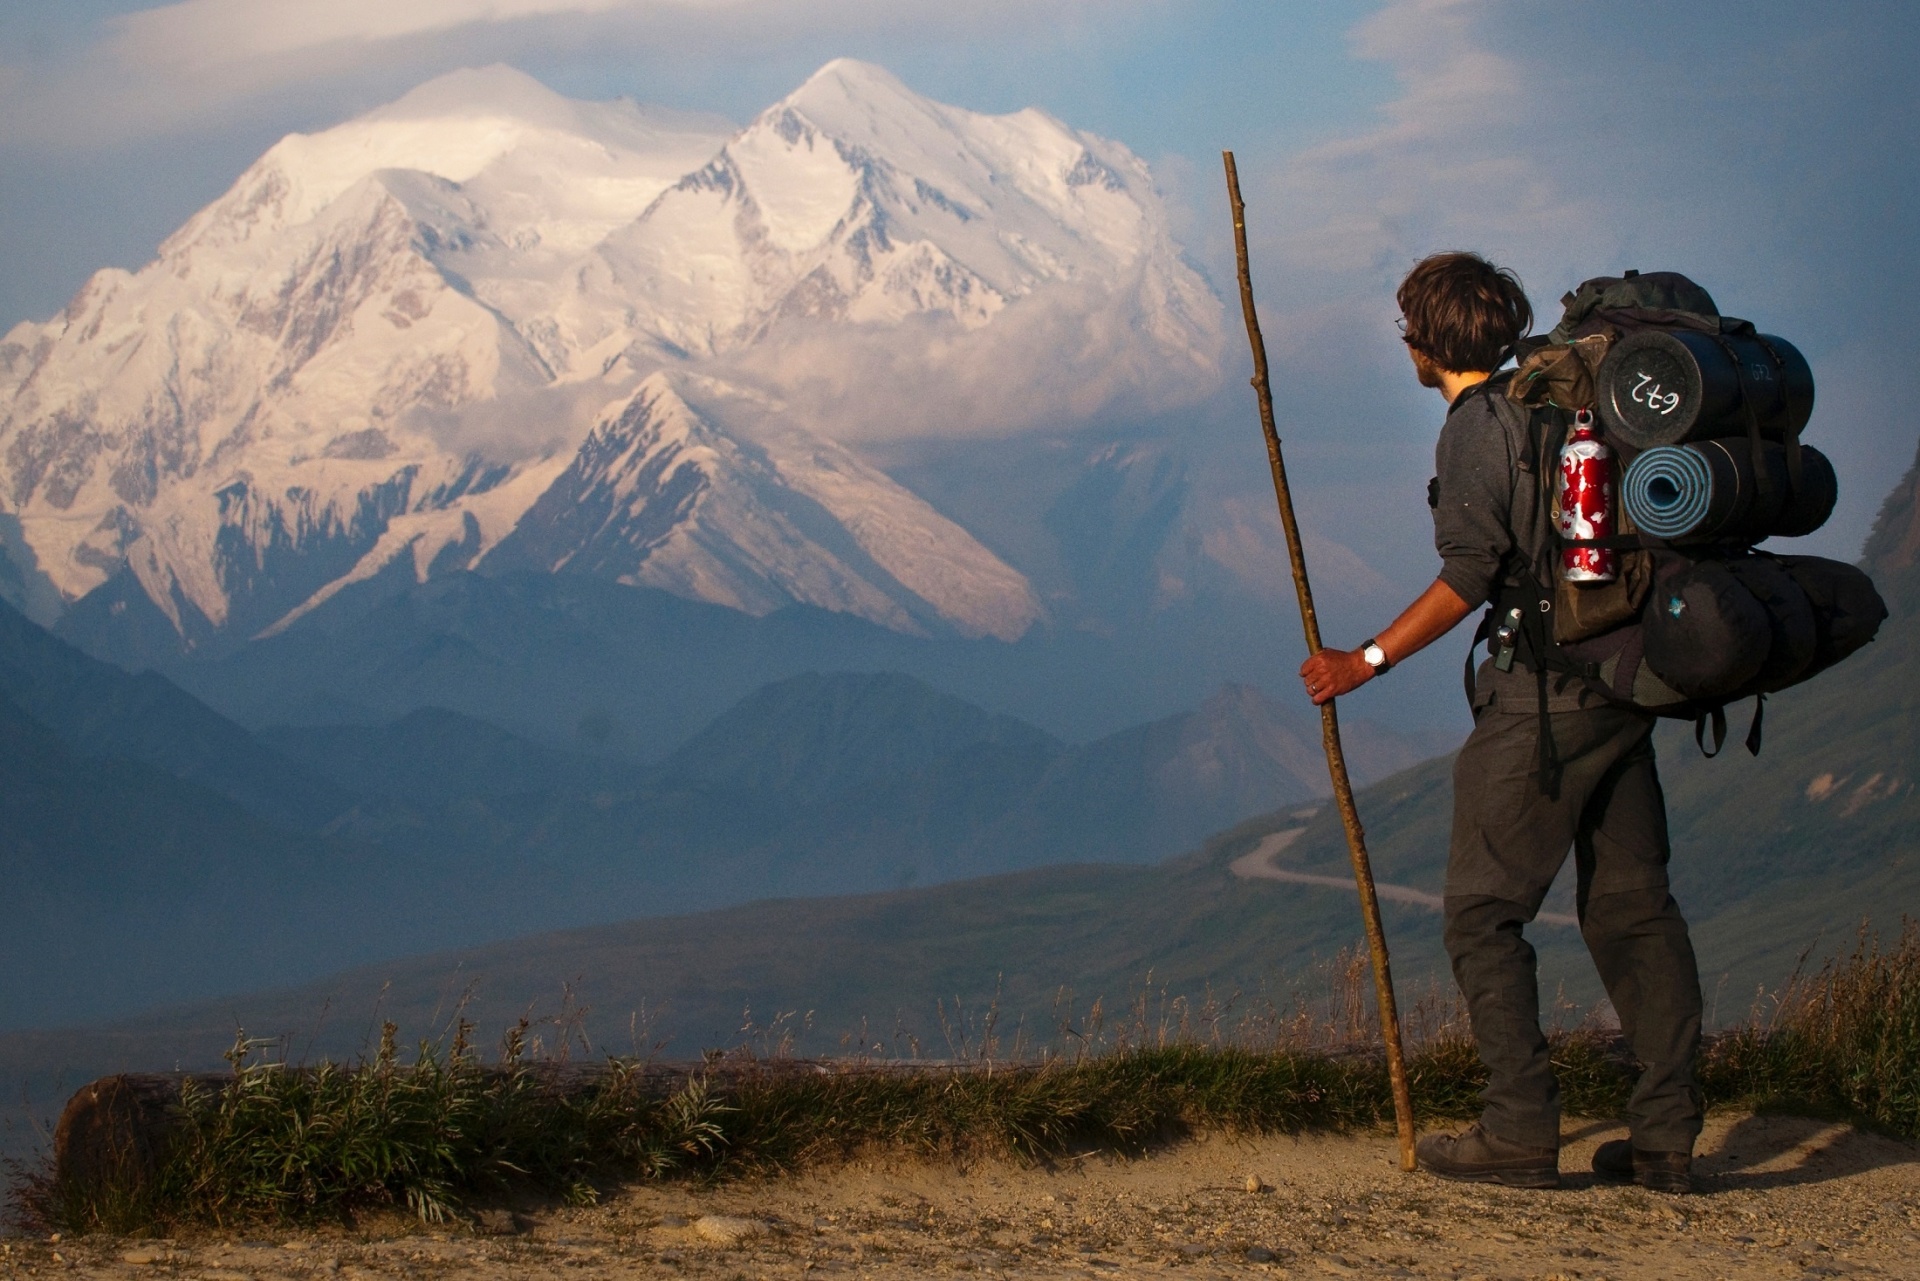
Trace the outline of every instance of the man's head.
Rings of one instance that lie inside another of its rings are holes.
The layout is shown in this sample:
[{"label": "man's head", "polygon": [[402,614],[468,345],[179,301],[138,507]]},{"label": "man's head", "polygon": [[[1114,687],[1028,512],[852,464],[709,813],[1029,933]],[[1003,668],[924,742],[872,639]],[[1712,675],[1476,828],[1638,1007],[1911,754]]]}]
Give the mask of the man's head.
[{"label": "man's head", "polygon": [[1497,268],[1476,253],[1449,252],[1432,255],[1417,263],[1402,282],[1395,296],[1401,311],[1404,339],[1412,356],[1421,384],[1439,388],[1443,374],[1490,373],[1506,359],[1514,343],[1531,329],[1532,310],[1518,277],[1509,269]]}]

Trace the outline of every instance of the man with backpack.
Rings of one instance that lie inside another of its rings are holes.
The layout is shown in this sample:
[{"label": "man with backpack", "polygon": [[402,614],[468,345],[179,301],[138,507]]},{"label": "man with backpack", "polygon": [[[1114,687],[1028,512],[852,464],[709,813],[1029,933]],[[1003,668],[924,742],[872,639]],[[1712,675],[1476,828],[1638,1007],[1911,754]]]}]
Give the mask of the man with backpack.
[{"label": "man with backpack", "polygon": [[[1423,1167],[1442,1177],[1541,1188],[1558,1186],[1559,1096],[1540,1022],[1535,951],[1523,936],[1572,847],[1581,931],[1633,1053],[1645,1066],[1627,1110],[1632,1139],[1604,1143],[1593,1159],[1596,1174],[1662,1191],[1686,1191],[1702,1110],[1693,1072],[1702,1028],[1700,983],[1686,923],[1669,891],[1667,823],[1651,738],[1655,715],[1608,697],[1602,686],[1540,662],[1510,624],[1494,632],[1489,621],[1489,657],[1469,683],[1475,726],[1454,764],[1454,814],[1445,892],[1445,942],[1489,1079],[1481,1119],[1458,1135],[1428,1135],[1417,1147]],[[1429,496],[1442,568],[1437,580],[1388,628],[1353,652],[1323,649],[1300,669],[1316,705],[1353,690],[1444,635],[1483,604],[1510,620],[1509,602],[1538,603],[1540,585],[1556,582],[1561,550],[1538,470],[1552,464],[1530,437],[1533,416],[1504,393],[1511,374],[1498,373],[1532,325],[1532,310],[1516,276],[1471,253],[1445,253],[1418,262],[1397,290],[1405,341],[1420,383],[1448,400]]]}]

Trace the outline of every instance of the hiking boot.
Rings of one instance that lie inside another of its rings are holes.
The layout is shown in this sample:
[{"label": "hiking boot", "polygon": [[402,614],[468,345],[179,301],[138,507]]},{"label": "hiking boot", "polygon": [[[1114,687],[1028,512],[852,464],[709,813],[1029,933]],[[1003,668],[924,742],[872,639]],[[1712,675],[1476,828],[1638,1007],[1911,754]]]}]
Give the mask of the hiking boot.
[{"label": "hiking boot", "polygon": [[1645,1151],[1633,1147],[1629,1140],[1612,1140],[1600,1145],[1592,1159],[1593,1172],[1603,1180],[1621,1183],[1632,1182],[1651,1190],[1667,1193],[1686,1193],[1692,1190],[1691,1153]]},{"label": "hiking boot", "polygon": [[1461,1181],[1488,1182],[1524,1188],[1558,1188],[1558,1148],[1539,1148],[1516,1144],[1489,1133],[1477,1122],[1458,1135],[1429,1135],[1419,1140],[1416,1149],[1421,1167],[1438,1176]]}]

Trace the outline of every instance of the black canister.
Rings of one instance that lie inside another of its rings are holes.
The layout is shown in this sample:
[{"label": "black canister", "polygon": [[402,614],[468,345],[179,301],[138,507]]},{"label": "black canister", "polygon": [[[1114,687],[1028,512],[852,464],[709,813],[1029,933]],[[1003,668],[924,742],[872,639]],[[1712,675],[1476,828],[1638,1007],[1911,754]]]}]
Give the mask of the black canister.
[{"label": "black canister", "polygon": [[1805,358],[1786,340],[1749,331],[1711,334],[1686,329],[1647,329],[1631,330],[1614,343],[1597,372],[1597,408],[1609,432],[1632,450],[1745,432],[1748,397],[1764,437],[1779,441],[1805,427],[1813,408],[1814,382]]}]

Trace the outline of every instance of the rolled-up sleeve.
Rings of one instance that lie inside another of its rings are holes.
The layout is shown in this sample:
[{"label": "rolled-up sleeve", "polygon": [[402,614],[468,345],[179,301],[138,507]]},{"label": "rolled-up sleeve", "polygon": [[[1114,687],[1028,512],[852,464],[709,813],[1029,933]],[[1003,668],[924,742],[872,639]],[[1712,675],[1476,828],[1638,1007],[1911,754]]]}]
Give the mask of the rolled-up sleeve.
[{"label": "rolled-up sleeve", "polygon": [[1436,480],[1433,512],[1436,548],[1443,562],[1439,578],[1471,606],[1490,601],[1497,591],[1503,564],[1514,545],[1509,518],[1514,486],[1514,461],[1506,432],[1483,397],[1475,397],[1450,414],[1440,434],[1436,450]]}]

